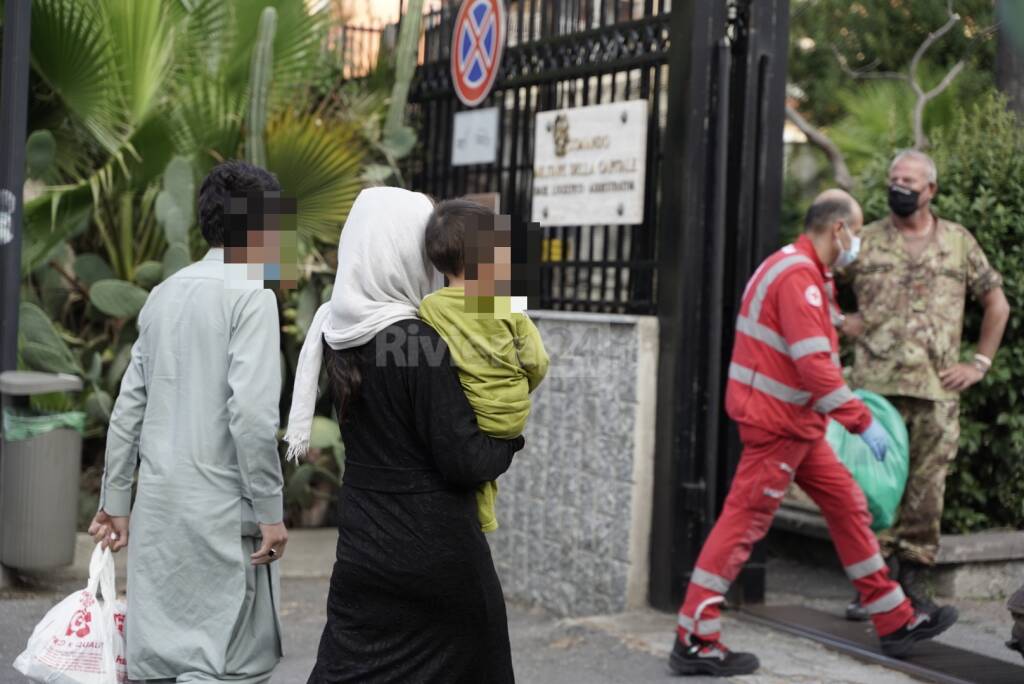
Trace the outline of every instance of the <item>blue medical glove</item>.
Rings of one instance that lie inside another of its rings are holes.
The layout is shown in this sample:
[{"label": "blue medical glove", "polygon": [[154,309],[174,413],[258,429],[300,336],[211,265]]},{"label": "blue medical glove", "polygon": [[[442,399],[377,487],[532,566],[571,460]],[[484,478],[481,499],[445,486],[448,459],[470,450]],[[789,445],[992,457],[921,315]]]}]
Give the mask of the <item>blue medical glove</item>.
[{"label": "blue medical glove", "polygon": [[878,462],[884,462],[890,445],[890,439],[888,433],[882,425],[874,418],[868,428],[860,435],[869,447]]}]

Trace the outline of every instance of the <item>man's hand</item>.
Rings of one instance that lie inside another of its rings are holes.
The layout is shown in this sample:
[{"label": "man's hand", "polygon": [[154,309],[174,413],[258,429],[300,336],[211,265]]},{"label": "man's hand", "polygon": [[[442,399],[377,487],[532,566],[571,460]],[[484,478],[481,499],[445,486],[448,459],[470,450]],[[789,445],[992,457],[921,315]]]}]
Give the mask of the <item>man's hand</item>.
[{"label": "man's hand", "polygon": [[985,374],[974,366],[970,364],[962,363],[957,364],[940,372],[939,376],[943,386],[947,390],[961,392],[981,381]]},{"label": "man's hand", "polygon": [[868,428],[860,435],[871,450],[877,461],[884,462],[888,451],[890,447],[890,439],[888,433],[878,420],[874,418]]},{"label": "man's hand", "polygon": [[268,564],[279,559],[283,556],[288,537],[286,526],[281,522],[273,525],[259,524],[263,541],[257,552],[251,555],[252,565],[259,565]]},{"label": "man's hand", "polygon": [[864,320],[862,315],[858,313],[853,313],[846,316],[840,328],[840,332],[846,337],[851,339],[855,339],[863,335],[865,328]]},{"label": "man's hand", "polygon": [[97,512],[87,532],[93,537],[95,542],[100,544],[103,549],[110,548],[112,552],[117,552],[128,545],[129,535],[129,517],[111,516],[101,509]]}]

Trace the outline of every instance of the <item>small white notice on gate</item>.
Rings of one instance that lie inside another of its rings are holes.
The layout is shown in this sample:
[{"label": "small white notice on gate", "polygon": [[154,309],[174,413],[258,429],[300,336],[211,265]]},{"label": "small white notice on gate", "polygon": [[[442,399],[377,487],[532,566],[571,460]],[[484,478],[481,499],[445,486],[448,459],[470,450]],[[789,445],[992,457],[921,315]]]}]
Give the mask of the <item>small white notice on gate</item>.
[{"label": "small white notice on gate", "polygon": [[452,154],[452,166],[459,166],[495,163],[497,154],[499,122],[499,108],[494,107],[482,109],[455,112]]},{"label": "small white notice on gate", "polygon": [[648,119],[646,99],[625,102],[542,112],[536,115],[532,220],[546,226],[583,225],[629,225],[642,223],[644,214],[646,151]]}]

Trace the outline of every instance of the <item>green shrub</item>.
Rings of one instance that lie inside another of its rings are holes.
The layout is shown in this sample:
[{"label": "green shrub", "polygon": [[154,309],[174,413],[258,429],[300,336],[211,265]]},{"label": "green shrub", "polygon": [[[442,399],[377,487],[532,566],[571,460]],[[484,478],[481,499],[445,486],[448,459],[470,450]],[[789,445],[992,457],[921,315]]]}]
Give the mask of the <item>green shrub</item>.
[{"label": "green shrub", "polygon": [[[961,415],[962,436],[959,455],[950,472],[943,525],[945,532],[964,532],[982,528],[1003,527],[1024,528],[1024,340],[1019,336],[1024,325],[1024,127],[1024,122],[1006,108],[1005,98],[993,92],[975,105],[956,114],[951,123],[934,134],[931,151],[939,170],[939,193],[934,205],[939,216],[962,224],[974,234],[994,267],[1004,276],[1004,289],[1011,306],[1010,322],[993,368],[981,384],[963,393]],[[867,221],[886,214],[886,187],[888,158],[879,157],[864,177],[862,197]],[[969,359],[979,336],[982,308],[972,301],[967,308],[964,338],[964,357]]]}]

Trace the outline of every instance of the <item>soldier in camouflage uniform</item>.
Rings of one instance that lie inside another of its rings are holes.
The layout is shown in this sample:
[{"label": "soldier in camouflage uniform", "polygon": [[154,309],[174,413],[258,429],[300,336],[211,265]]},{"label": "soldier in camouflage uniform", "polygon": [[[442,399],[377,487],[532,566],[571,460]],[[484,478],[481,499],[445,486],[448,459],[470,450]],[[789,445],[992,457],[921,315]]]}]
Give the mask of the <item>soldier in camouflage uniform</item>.
[{"label": "soldier in camouflage uniform", "polygon": [[[895,526],[879,535],[884,554],[892,558],[908,593],[926,603],[914,579],[924,567],[934,565],[938,549],[947,469],[959,450],[959,394],[985,377],[1000,343],[1009,313],[1000,275],[992,268],[974,237],[963,226],[937,217],[929,206],[938,189],[934,162],[921,152],[907,151],[896,157],[890,171],[890,216],[863,227],[860,257],[840,278],[853,289],[860,310],[841,322],[841,331],[856,342],[852,384],[885,396],[903,415],[910,437],[910,473]],[[961,342],[966,294],[970,293],[986,310],[976,356],[968,363],[962,362]]]}]

